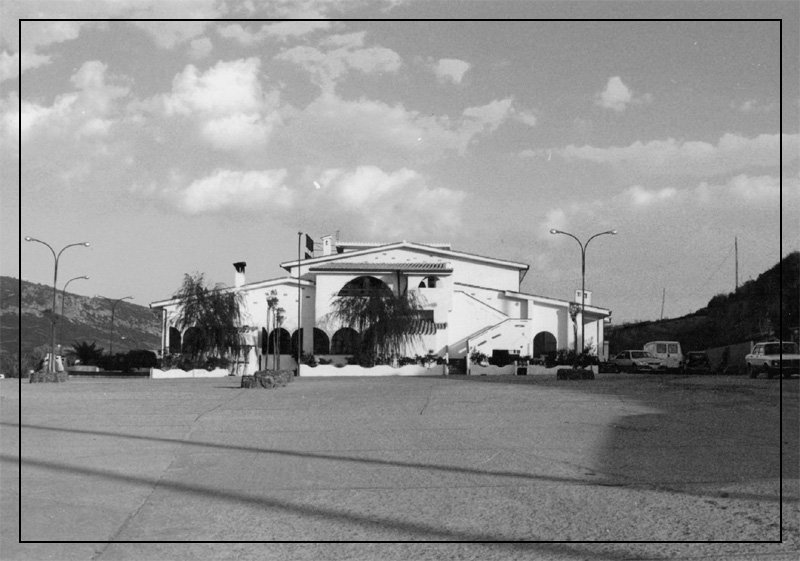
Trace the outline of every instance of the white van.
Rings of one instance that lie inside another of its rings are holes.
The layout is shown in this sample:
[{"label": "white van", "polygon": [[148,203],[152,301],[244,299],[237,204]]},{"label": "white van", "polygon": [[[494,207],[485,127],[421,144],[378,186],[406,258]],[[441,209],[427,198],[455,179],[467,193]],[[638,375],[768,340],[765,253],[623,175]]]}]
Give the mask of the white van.
[{"label": "white van", "polygon": [[676,341],[653,341],[645,344],[643,350],[655,356],[664,360],[666,368],[672,370],[681,369],[684,359],[680,343]]}]

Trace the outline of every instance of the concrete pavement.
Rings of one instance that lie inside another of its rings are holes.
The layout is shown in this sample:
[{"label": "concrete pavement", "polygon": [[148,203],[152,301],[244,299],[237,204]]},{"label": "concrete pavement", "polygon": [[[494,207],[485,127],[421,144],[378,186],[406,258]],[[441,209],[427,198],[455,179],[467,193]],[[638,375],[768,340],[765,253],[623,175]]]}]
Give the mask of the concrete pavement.
[{"label": "concrete pavement", "polygon": [[[284,389],[240,390],[237,378],[198,380],[73,380],[65,384],[30,384],[2,379],[0,559],[440,559],[689,559],[715,556],[761,559],[795,559],[798,546],[798,380],[753,380],[740,378],[601,374],[595,382],[557,381],[540,377],[300,378]],[[584,543],[580,542],[741,542],[734,544]],[[323,542],[421,542],[412,544],[319,544]],[[781,431],[783,440],[783,482],[781,478]],[[229,543],[169,544],[176,541]],[[20,477],[18,443],[22,444]]]}]

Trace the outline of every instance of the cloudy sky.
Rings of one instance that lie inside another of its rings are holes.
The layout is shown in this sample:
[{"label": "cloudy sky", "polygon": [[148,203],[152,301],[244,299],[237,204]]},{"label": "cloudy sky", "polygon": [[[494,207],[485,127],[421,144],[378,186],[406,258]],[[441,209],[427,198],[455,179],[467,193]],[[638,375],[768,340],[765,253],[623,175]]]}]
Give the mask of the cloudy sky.
[{"label": "cloudy sky", "polygon": [[[69,292],[117,298],[130,295],[141,305],[171,296],[187,272],[203,271],[211,282],[233,283],[234,261],[246,261],[248,282],[284,276],[277,263],[296,258],[298,230],[316,237],[338,232],[342,241],[451,242],[454,249],[531,264],[522,291],[569,300],[580,283],[580,246],[568,237],[548,234],[555,227],[584,239],[613,227],[620,234],[595,238],[587,249],[587,285],[597,305],[611,309],[616,322],[659,318],[665,290],[664,317],[676,317],[702,308],[714,294],[735,289],[734,239],[738,237],[739,283],[754,278],[800,246],[800,155],[797,3],[598,3],[386,1],[376,2],[91,1],[5,2],[2,22],[0,124],[2,155],[2,274],[52,284],[53,258],[42,244],[19,242],[21,233],[60,247],[88,240],[92,248],[68,248],[59,262],[59,288],[71,277],[91,275],[70,285]],[[684,18],[688,21],[599,21],[616,18]],[[191,18],[195,21],[148,21],[141,18]],[[574,21],[522,21],[526,18],[570,18]],[[463,21],[418,21],[439,16]],[[271,21],[267,18],[305,18],[301,21]]]}]

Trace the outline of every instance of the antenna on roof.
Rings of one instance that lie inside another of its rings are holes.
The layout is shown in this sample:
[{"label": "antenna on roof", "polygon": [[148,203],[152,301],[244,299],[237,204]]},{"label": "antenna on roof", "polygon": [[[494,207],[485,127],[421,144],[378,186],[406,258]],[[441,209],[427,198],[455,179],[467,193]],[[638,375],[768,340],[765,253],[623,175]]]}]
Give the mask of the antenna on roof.
[{"label": "antenna on roof", "polygon": [[335,240],[338,242],[340,238],[340,231],[338,230],[336,230],[335,235]]}]

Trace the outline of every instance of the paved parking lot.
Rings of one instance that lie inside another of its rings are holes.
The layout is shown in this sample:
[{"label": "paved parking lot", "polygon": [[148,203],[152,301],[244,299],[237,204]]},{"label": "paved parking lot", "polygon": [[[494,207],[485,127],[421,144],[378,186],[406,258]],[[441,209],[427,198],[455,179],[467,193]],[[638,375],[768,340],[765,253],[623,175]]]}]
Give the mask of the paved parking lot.
[{"label": "paved parking lot", "polygon": [[[237,379],[145,380],[76,379],[61,385],[0,380],[2,421],[0,557],[5,560],[232,559],[681,559],[710,558],[795,559],[798,548],[798,381],[705,376],[602,374],[594,381],[558,381],[543,377],[299,378],[287,387],[273,390],[241,390]],[[227,542],[223,543],[170,544],[176,542]]]}]

